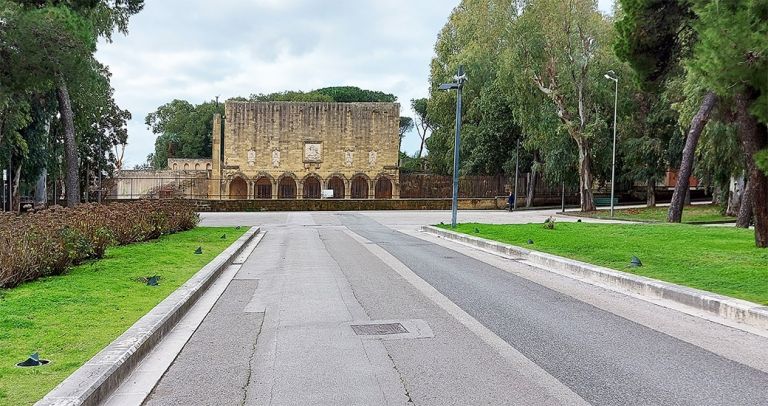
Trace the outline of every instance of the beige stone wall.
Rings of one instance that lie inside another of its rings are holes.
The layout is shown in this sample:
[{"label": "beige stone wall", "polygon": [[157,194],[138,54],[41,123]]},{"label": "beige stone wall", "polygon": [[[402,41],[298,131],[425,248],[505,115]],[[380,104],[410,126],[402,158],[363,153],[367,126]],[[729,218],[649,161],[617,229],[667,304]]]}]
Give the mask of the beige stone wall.
[{"label": "beige stone wall", "polygon": [[191,159],[173,158],[169,158],[167,165],[168,170],[175,171],[208,171],[212,170],[212,159]]},{"label": "beige stone wall", "polygon": [[295,180],[297,197],[301,199],[309,177],[317,177],[323,189],[330,189],[329,181],[334,177],[344,181],[344,198],[351,198],[353,178],[365,179],[368,185],[368,198],[374,197],[378,179],[391,181],[392,198],[399,197],[398,161],[399,139],[399,103],[356,103],[226,102],[223,141],[223,156],[219,157],[219,117],[214,118],[212,178],[221,178],[222,182],[212,182],[210,194],[229,196],[233,180],[237,183],[232,189],[244,190],[240,177],[247,186],[247,198],[256,197],[256,183],[260,178],[268,179],[272,187],[272,198],[277,198],[280,180],[286,176]]},{"label": "beige stone wall", "polygon": [[155,198],[159,197],[168,198],[174,197],[191,198],[207,198],[209,186],[208,173],[203,170],[176,171],[170,170],[122,170],[119,175],[114,187],[108,194],[111,199]]}]

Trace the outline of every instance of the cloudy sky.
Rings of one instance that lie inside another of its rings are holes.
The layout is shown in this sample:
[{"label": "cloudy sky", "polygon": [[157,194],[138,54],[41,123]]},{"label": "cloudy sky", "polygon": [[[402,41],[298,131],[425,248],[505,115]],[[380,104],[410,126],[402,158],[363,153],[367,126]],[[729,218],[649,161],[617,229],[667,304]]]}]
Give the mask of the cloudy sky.
[{"label": "cloudy sky", "polygon": [[[411,115],[409,100],[427,95],[429,66],[437,34],[459,0],[193,0],[147,0],[144,10],[132,18],[129,36],[116,36],[111,44],[100,44],[97,59],[110,66],[118,105],[134,114],[129,126],[129,145],[126,151],[126,168],[143,162],[154,149],[154,135],[144,126],[144,117],[161,105],[175,99],[184,99],[196,104],[219,97],[223,100],[230,97],[287,90],[310,90],[327,86],[348,85],[395,94],[402,105],[402,115]],[[418,136],[410,133],[404,142],[404,149],[409,153],[418,149]],[[600,0],[601,10],[609,10],[611,0]]]}]

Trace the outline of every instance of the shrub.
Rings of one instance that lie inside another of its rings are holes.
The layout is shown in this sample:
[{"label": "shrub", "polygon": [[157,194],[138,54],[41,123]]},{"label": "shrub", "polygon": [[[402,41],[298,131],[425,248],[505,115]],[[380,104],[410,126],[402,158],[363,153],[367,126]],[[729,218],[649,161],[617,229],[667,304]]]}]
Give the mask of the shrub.
[{"label": "shrub", "polygon": [[197,226],[200,217],[189,202],[178,200],[154,200],[125,203],[116,203],[104,205],[85,204],[72,208],[53,207],[39,212],[19,215],[5,213],[0,216],[0,288],[8,288],[40,277],[64,273],[71,266],[85,260],[102,258],[109,246],[116,244],[123,245],[157,238],[162,235],[191,229]]}]

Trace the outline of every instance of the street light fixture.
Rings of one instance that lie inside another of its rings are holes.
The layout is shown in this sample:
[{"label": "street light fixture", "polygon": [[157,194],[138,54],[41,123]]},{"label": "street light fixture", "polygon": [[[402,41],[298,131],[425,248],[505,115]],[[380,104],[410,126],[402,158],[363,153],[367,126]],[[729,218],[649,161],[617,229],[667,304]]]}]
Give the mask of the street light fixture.
[{"label": "street light fixture", "polygon": [[610,216],[614,218],[614,205],[615,183],[616,152],[617,119],[618,88],[618,77],[614,71],[610,70],[603,76],[607,79],[611,80],[615,82],[615,97],[614,114],[613,137],[612,167],[611,180],[611,197]]},{"label": "street light fixture", "polygon": [[457,74],[454,78],[456,82],[441,84],[438,90],[451,90],[456,89],[457,93],[456,116],[454,154],[453,183],[452,208],[452,216],[451,227],[456,229],[457,221],[458,197],[458,189],[459,181],[458,177],[459,167],[459,155],[460,143],[461,121],[462,99],[462,88],[467,79],[463,66],[459,66]]}]

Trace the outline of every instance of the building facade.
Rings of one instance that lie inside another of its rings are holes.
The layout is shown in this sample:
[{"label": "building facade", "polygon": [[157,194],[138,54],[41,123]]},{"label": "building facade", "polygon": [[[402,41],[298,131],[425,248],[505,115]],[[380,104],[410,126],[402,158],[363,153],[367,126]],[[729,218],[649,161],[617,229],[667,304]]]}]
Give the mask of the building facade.
[{"label": "building facade", "polygon": [[210,198],[224,197],[234,199],[315,199],[324,198],[347,199],[382,199],[399,198],[399,103],[321,103],[299,102],[228,102],[225,107],[225,117],[214,116],[211,171],[208,194]]}]

